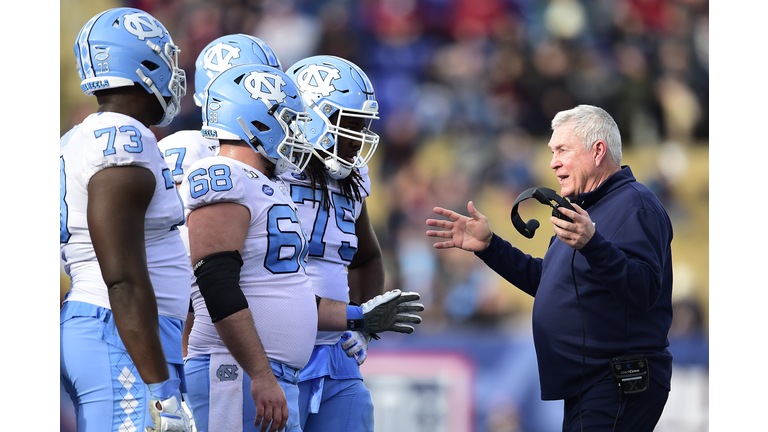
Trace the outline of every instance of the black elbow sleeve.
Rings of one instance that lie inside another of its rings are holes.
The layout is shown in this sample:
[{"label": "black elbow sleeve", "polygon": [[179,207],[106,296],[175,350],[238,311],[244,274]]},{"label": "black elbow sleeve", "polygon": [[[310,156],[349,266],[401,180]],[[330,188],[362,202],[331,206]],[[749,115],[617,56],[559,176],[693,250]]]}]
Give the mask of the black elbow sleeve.
[{"label": "black elbow sleeve", "polygon": [[213,324],[243,309],[248,308],[248,302],[239,285],[240,271],[243,261],[239,252],[235,250],[210,254],[199,261],[194,267],[194,272],[200,292],[204,300]]}]

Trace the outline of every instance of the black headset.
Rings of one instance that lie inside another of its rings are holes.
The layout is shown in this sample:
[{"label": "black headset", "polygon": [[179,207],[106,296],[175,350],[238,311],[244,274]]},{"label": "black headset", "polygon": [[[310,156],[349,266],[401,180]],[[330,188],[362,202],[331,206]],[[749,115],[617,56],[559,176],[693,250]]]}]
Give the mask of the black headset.
[{"label": "black headset", "polygon": [[534,198],[542,204],[552,207],[552,216],[571,222],[573,221],[561,213],[557,208],[562,207],[575,211],[568,199],[560,196],[552,189],[541,187],[533,187],[521,193],[515,201],[511,213],[511,219],[514,226],[521,234],[527,238],[533,238],[535,231],[540,225],[537,219],[531,219],[524,223],[518,212],[518,207],[521,202],[530,198]]}]

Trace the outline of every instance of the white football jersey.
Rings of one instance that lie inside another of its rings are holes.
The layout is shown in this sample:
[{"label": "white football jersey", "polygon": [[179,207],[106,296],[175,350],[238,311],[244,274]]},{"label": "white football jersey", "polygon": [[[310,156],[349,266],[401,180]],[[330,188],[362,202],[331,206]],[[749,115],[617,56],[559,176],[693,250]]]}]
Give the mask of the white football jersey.
[{"label": "white football jersey", "polygon": [[194,163],[203,158],[218,155],[219,147],[219,143],[218,139],[203,137],[200,130],[183,130],[170,135],[160,140],[158,145],[170,170],[176,184],[181,184],[185,173],[188,173],[189,167]]},{"label": "white football jersey", "polygon": [[[242,252],[243,264],[240,275],[240,286],[248,301],[250,311],[266,354],[270,359],[298,368],[306,366],[312,352],[317,329],[317,310],[311,283],[305,271],[307,247],[306,236],[294,204],[290,198],[287,187],[281,179],[270,179],[253,167],[228,157],[218,156],[201,160],[192,165],[180,189],[187,216],[196,209],[206,205],[225,202],[238,203],[250,211],[250,224]],[[228,352],[215,327],[196,284],[191,290],[195,316],[194,325],[189,339],[188,358],[209,354]]]},{"label": "white football jersey", "polygon": [[[170,135],[160,140],[158,145],[164,157],[175,183],[180,185],[185,174],[193,163],[203,158],[218,155],[219,147],[219,139],[203,137],[200,130],[183,130]],[[189,248],[187,228],[185,225],[179,227],[181,235],[189,255]]]},{"label": "white football jersey", "polygon": [[107,112],[92,114],[62,137],[60,143],[60,233],[61,253],[67,274],[71,277],[71,292],[66,300],[86,302],[110,309],[108,294],[92,244],[87,221],[88,183],[97,172],[107,168],[122,166],[139,166],[147,168],[154,174],[156,183],[154,194],[147,209],[144,223],[147,266],[157,300],[159,315],[185,320],[189,304],[191,268],[177,227],[184,223],[183,205],[152,131],[131,117],[122,114]]},{"label": "white football jersey", "polygon": [[[290,194],[298,209],[300,218],[309,238],[309,247],[307,273],[311,280],[314,292],[318,296],[348,303],[349,299],[348,272],[347,268],[357,250],[358,241],[355,230],[355,224],[361,212],[362,202],[342,196],[338,181],[329,178],[328,183],[331,205],[329,209],[323,209],[320,189],[316,188],[313,196],[310,181],[305,174],[284,173],[281,177],[290,185]],[[343,332],[337,331],[318,331],[316,345],[332,345],[338,342]],[[370,194],[371,183],[368,171],[368,166],[360,168],[362,180],[360,190],[362,201]]]}]

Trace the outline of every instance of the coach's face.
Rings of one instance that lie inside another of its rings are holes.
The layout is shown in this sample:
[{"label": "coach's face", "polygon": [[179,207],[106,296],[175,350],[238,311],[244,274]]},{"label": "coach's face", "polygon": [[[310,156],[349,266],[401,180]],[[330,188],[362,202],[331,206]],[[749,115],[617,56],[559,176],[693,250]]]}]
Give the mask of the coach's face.
[{"label": "coach's face", "polygon": [[554,170],[561,188],[560,194],[573,200],[581,193],[592,191],[599,185],[594,145],[590,151],[585,151],[582,142],[572,134],[570,122],[555,128],[548,145],[552,153],[550,167]]}]

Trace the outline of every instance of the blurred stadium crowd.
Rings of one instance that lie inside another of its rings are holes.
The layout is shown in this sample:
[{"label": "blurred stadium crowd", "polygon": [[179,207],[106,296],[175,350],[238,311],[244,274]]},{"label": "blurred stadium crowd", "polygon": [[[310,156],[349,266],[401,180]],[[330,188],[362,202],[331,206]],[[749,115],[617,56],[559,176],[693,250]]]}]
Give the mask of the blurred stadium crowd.
[{"label": "blurred stadium crowd", "polygon": [[[675,319],[671,335],[707,334],[708,286],[709,5],[707,0],[114,0],[78,0],[61,4],[61,134],[94,110],[96,101],[81,94],[72,56],[72,44],[79,28],[94,14],[111,7],[130,6],[145,10],[163,22],[182,51],[179,63],[187,72],[189,89],[180,116],[167,128],[154,130],[159,139],[178,130],[200,128],[201,117],[191,98],[196,56],[211,40],[229,33],[249,33],[267,42],[279,56],[284,68],[309,55],[328,54],[348,58],[366,71],[375,87],[382,117],[373,127],[383,138],[370,167],[374,190],[368,201],[369,213],[385,254],[388,287],[420,292],[427,309],[423,329],[457,326],[510,327],[529,322],[532,300],[488,270],[481,261],[460,250],[435,251],[424,233],[434,205],[465,212],[469,199],[488,217],[495,231],[534,256],[543,256],[550,233],[542,233],[534,240],[524,240],[512,227],[508,214],[517,195],[531,186],[557,187],[549,167],[549,122],[557,112],[583,103],[603,107],[617,120],[624,142],[625,164],[630,164],[639,180],[654,188],[670,214],[675,231]],[[521,215],[545,221],[548,215],[544,206],[522,206]],[[62,277],[62,297],[69,283]]]},{"label": "blurred stadium crowd", "polygon": [[[303,57],[318,54],[341,55],[362,67],[373,81],[381,107],[381,120],[373,125],[383,140],[371,165],[374,188],[369,204],[371,217],[385,253],[389,288],[419,291],[430,307],[429,322],[504,321],[515,311],[527,311],[532,301],[460,251],[433,253],[424,222],[435,205],[462,211],[471,198],[490,218],[494,228],[511,241],[524,241],[511,230],[508,213],[517,194],[534,185],[555,187],[548,166],[549,122],[556,112],[584,103],[602,106],[614,116],[623,135],[626,162],[632,165],[640,180],[653,185],[673,218],[677,240],[684,240],[690,225],[702,226],[700,211],[687,210],[686,199],[699,204],[707,198],[707,176],[690,178],[701,158],[707,165],[708,129],[708,2],[704,0],[241,0],[150,0],[118,1],[81,0],[62,11],[61,86],[61,134],[93,110],[96,101],[80,94],[70,48],[77,29],[94,13],[114,6],[131,6],[146,10],[164,23],[181,49],[180,63],[187,73],[191,95],[197,54],[211,40],[228,33],[250,33],[266,41],[278,54],[285,69]],[[687,256],[688,266],[675,274],[687,302],[692,301],[699,325],[706,323],[707,298],[706,249],[692,248],[700,258]],[[181,114],[170,127],[154,130],[159,139],[177,130],[200,128],[200,113],[190,97],[185,97]],[[536,217],[536,209],[520,209]]]}]

